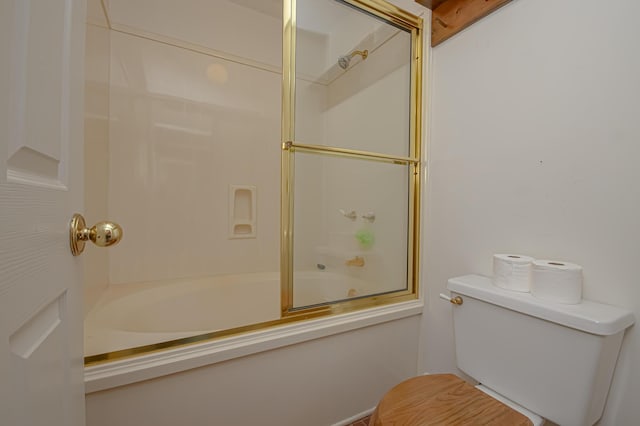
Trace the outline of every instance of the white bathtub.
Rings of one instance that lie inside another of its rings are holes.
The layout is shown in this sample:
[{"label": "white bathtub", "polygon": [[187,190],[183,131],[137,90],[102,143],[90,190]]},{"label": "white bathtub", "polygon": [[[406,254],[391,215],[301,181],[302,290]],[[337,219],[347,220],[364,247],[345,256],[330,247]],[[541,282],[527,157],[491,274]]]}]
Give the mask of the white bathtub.
[{"label": "white bathtub", "polygon": [[[278,319],[280,315],[280,282],[278,273],[255,273],[251,274],[216,276],[203,278],[116,285],[110,286],[93,309],[85,317],[85,356],[93,355],[161,342]],[[324,271],[306,271],[295,273],[294,306],[298,307],[357,297],[374,291],[367,288],[367,283],[357,278]]]}]

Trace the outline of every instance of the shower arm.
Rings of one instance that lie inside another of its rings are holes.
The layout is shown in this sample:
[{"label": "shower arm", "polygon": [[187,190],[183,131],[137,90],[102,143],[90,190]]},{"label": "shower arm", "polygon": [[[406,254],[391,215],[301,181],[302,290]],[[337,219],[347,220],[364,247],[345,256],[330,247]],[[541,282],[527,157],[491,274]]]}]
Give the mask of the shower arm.
[{"label": "shower arm", "polygon": [[352,58],[357,55],[359,55],[362,57],[362,61],[363,60],[367,59],[368,55],[368,50],[362,50],[364,51],[358,50],[354,50],[348,55],[351,59]]}]

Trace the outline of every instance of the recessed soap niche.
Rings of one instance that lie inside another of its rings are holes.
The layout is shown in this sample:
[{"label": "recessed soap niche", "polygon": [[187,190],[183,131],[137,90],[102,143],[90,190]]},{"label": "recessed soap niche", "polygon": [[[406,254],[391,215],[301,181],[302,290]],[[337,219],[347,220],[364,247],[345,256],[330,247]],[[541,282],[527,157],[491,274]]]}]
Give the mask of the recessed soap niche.
[{"label": "recessed soap niche", "polygon": [[229,185],[229,239],[256,238],[256,187],[249,185]]}]

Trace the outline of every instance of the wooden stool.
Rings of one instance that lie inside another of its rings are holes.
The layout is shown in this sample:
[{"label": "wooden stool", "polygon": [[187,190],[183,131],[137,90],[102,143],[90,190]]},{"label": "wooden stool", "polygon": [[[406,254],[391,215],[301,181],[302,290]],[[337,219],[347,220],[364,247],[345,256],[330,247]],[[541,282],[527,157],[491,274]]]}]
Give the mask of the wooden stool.
[{"label": "wooden stool", "polygon": [[531,422],[527,417],[472,386],[453,374],[438,374],[421,376],[409,379],[392,388],[380,401],[369,422],[369,426],[432,425],[478,425],[531,426]]}]

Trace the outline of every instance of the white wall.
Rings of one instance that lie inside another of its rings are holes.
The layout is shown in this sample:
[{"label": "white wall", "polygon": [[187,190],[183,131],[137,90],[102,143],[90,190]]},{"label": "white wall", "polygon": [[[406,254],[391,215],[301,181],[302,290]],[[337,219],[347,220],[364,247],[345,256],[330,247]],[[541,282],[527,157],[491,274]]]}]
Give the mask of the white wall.
[{"label": "white wall", "polygon": [[[425,333],[424,360],[426,372],[455,371],[450,305],[438,299],[437,294],[444,291],[447,278],[468,273],[492,274],[492,253],[513,252],[574,262],[584,266],[584,298],[633,309],[640,320],[640,292],[636,265],[639,257],[640,169],[637,164],[640,157],[640,53],[638,49],[640,4],[631,0],[618,0],[606,3],[593,0],[564,0],[552,4],[530,0],[516,0],[433,50],[431,124],[424,260],[425,287],[428,299],[423,321]],[[640,353],[640,327],[627,331],[602,425],[633,425],[640,419],[640,370],[636,369]]]}]

